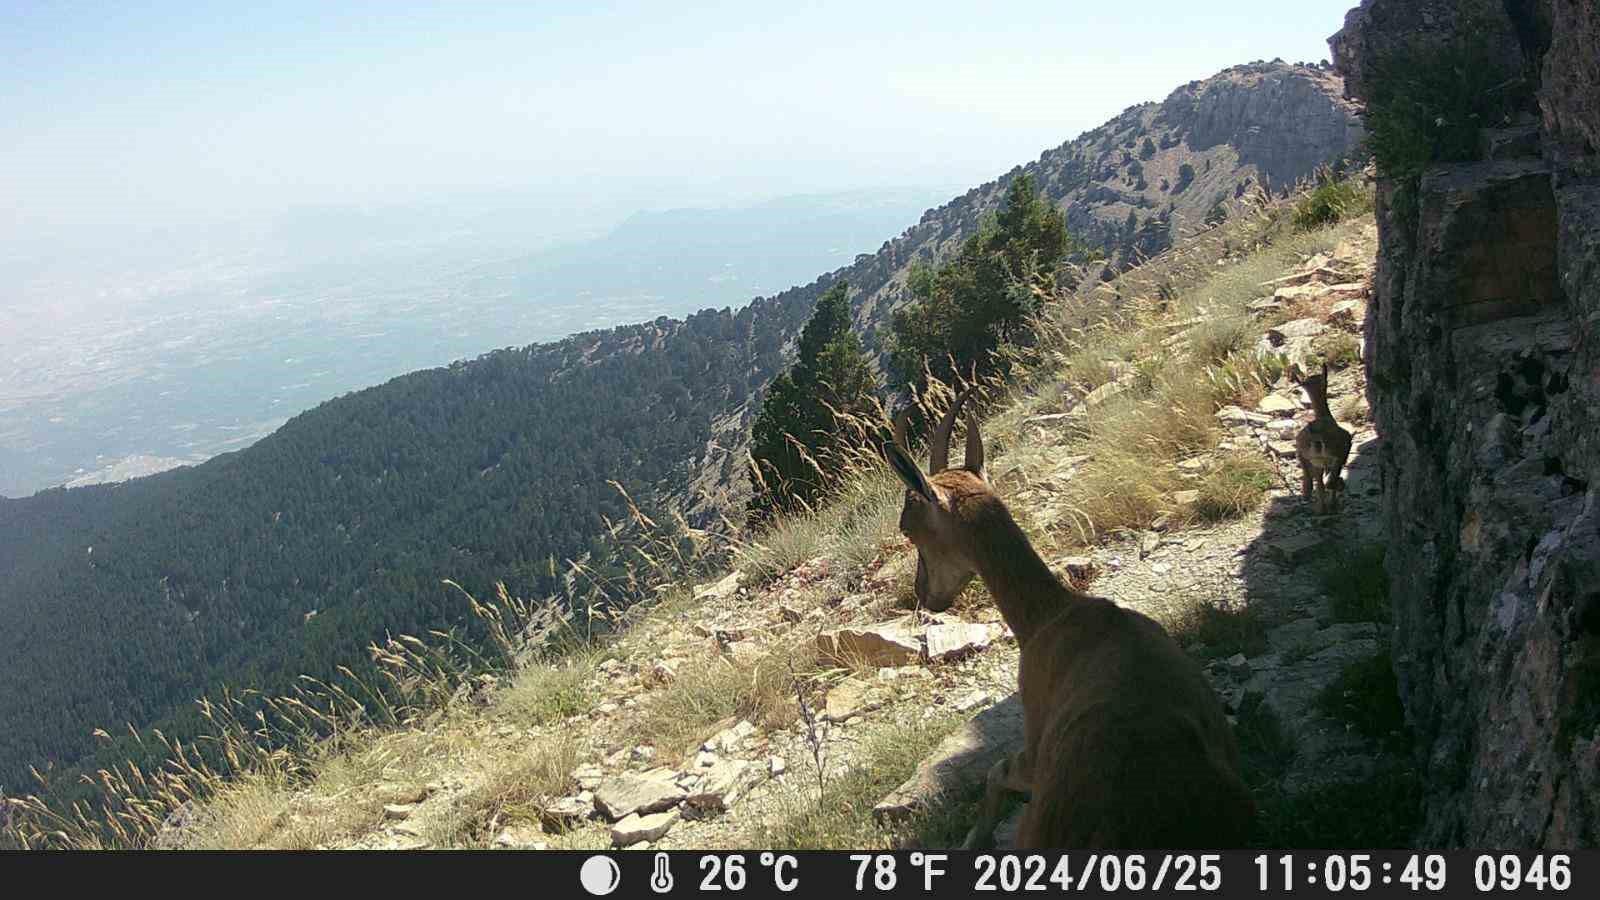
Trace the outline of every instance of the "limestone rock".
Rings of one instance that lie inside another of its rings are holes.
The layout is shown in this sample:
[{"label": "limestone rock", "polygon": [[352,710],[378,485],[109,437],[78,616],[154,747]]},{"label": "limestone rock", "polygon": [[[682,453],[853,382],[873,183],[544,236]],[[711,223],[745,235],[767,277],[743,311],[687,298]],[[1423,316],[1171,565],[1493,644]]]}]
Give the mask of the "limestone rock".
[{"label": "limestone rock", "polygon": [[877,705],[870,702],[870,687],[857,679],[847,679],[828,691],[820,718],[828,722],[841,722],[869,710]]},{"label": "limestone rock", "polygon": [[1292,303],[1319,298],[1327,292],[1329,286],[1319,281],[1314,281],[1307,283],[1280,287],[1274,293],[1272,298],[1277,304]]},{"label": "limestone rock", "polygon": [[991,701],[991,695],[986,691],[981,689],[969,692],[952,703],[952,707],[958,712],[965,713],[984,705]]},{"label": "limestone rock", "polygon": [[1219,409],[1215,415],[1223,423],[1231,425],[1260,425],[1270,421],[1272,417],[1256,413],[1248,412],[1236,406],[1228,405]]},{"label": "limestone rock", "polygon": [[696,587],[694,593],[694,600],[701,602],[719,603],[730,599],[738,592],[740,577],[739,572],[732,572],[718,581]]},{"label": "limestone rock", "polygon": [[1273,416],[1292,416],[1298,411],[1299,407],[1297,403],[1279,394],[1267,394],[1258,404],[1257,408],[1262,413]]},{"label": "limestone rock", "polygon": [[644,683],[649,686],[664,686],[670,684],[676,679],[677,673],[675,667],[663,660],[656,660],[645,672]]},{"label": "limestone rock", "polygon": [[1324,323],[1310,318],[1303,318],[1290,321],[1267,330],[1266,339],[1272,347],[1277,348],[1282,347],[1296,339],[1315,337],[1325,332],[1327,327]]},{"label": "limestone rock", "polygon": [[605,775],[605,769],[593,763],[577,766],[572,773],[572,778],[577,783],[581,790],[592,791],[596,789]]},{"label": "limestone rock", "polygon": [[1322,552],[1327,545],[1327,538],[1314,533],[1302,533],[1263,541],[1263,545],[1268,555],[1287,565],[1297,565],[1305,562]]},{"label": "limestone rock", "polygon": [[817,638],[817,648],[826,659],[846,665],[861,664],[872,666],[900,666],[921,658],[922,642],[904,620],[865,627],[849,626],[820,634]]},{"label": "limestone rock", "polygon": [[1366,318],[1366,305],[1364,301],[1358,299],[1342,300],[1332,305],[1324,320],[1329,324],[1348,329],[1356,327]]},{"label": "limestone rock", "polygon": [[731,753],[741,749],[756,732],[756,727],[747,720],[740,720],[734,725],[720,731],[702,745],[702,750],[714,753]]},{"label": "limestone rock", "polygon": [[658,773],[624,774],[605,779],[595,791],[594,806],[609,819],[615,821],[636,813],[648,814],[671,808],[681,802],[686,796],[685,792],[671,780],[672,773],[667,772],[665,777]]},{"label": "limestone rock", "polygon": [[495,846],[508,849],[544,850],[549,848],[545,842],[538,840],[540,832],[525,826],[508,826],[500,831],[496,836],[493,842]]},{"label": "limestone rock", "polygon": [[1386,570],[1394,606],[1393,658],[1407,720],[1416,724],[1425,795],[1421,843],[1554,849],[1600,843],[1600,758],[1594,750],[1594,718],[1574,688],[1592,659],[1594,588],[1600,574],[1600,347],[1600,195],[1595,194],[1595,148],[1600,139],[1600,6],[1574,0],[1461,0],[1441,19],[1440,6],[1408,0],[1365,0],[1330,44],[1353,96],[1372,98],[1394,67],[1468,40],[1476,49],[1473,75],[1509,88],[1485,99],[1480,120],[1498,129],[1535,124],[1541,152],[1528,156],[1530,139],[1479,132],[1488,159],[1427,167],[1405,208],[1394,184],[1379,179],[1379,207],[1409,214],[1385,221],[1364,339],[1369,370],[1386,374],[1367,385],[1373,423],[1387,437],[1379,455]]},{"label": "limestone rock", "polygon": [[994,639],[994,629],[989,625],[973,623],[943,624],[930,626],[925,633],[927,658],[934,662],[950,662],[980,651],[989,645]]},{"label": "limestone rock", "polygon": [[613,845],[617,847],[626,847],[643,842],[654,842],[665,836],[679,819],[679,812],[675,809],[647,814],[631,813],[611,826],[610,835]]},{"label": "limestone rock", "polygon": [[725,811],[752,787],[760,782],[765,773],[763,767],[753,762],[737,759],[721,760],[703,773],[696,787],[686,798],[685,803],[698,815]]},{"label": "limestone rock", "polygon": [[563,832],[592,817],[596,812],[592,793],[586,798],[581,795],[560,798],[542,807],[540,811],[541,824],[548,830],[556,833]]}]

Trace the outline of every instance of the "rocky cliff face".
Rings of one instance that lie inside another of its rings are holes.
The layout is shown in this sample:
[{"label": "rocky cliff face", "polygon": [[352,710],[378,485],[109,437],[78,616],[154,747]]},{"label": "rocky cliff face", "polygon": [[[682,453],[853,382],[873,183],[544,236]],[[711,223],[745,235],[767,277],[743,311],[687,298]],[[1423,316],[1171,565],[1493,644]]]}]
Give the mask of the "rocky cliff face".
[{"label": "rocky cliff face", "polygon": [[1418,732],[1429,788],[1422,843],[1495,847],[1594,846],[1600,836],[1600,351],[1600,11],[1588,0],[1364,0],[1330,42],[1351,96],[1370,100],[1450,47],[1470,42],[1495,87],[1470,161],[1432,164],[1416,180],[1380,178],[1378,215],[1381,246],[1366,337],[1369,396],[1382,443],[1383,511],[1389,542],[1388,567],[1395,607],[1395,663],[1409,719]]},{"label": "rocky cliff face", "polygon": [[1357,150],[1363,136],[1356,106],[1343,98],[1343,81],[1329,68],[1272,61],[1240,65],[1175,89],[1163,102],[1134,105],[1110,121],[925,214],[920,222],[865,261],[874,267],[868,279],[844,275],[859,292],[859,320],[869,328],[887,320],[886,312],[906,300],[905,277],[914,260],[936,261],[956,249],[999,204],[1012,178],[1031,174],[1040,192],[1061,207],[1072,234],[1107,253],[1113,272],[1169,247],[1177,235],[1200,226],[1217,207],[1259,186],[1277,191],[1312,175],[1319,166],[1342,160]]}]

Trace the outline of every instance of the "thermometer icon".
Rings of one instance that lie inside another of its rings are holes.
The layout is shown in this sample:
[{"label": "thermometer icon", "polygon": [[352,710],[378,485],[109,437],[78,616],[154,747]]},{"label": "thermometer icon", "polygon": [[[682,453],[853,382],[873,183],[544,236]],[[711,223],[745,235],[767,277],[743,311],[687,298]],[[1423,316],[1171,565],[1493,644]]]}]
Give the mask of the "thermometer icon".
[{"label": "thermometer icon", "polygon": [[654,868],[649,883],[652,890],[657,893],[666,893],[672,890],[674,880],[669,868],[669,859],[667,854],[663,852],[657,852],[654,858]]}]

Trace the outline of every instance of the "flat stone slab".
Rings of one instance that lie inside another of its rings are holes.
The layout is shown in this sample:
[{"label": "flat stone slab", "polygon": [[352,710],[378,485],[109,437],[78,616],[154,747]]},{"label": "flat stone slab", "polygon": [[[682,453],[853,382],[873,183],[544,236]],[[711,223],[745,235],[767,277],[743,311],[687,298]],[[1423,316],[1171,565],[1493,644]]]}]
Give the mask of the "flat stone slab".
[{"label": "flat stone slab", "polygon": [[1233,425],[1259,425],[1264,424],[1272,420],[1271,416],[1246,411],[1237,406],[1230,405],[1223,407],[1216,412],[1215,416],[1222,422]]},{"label": "flat stone slab", "polygon": [[671,780],[672,773],[668,771],[665,777],[652,777],[651,773],[618,775],[603,781],[596,790],[594,800],[595,807],[611,821],[618,821],[636,813],[647,814],[671,808],[686,798],[686,792]]},{"label": "flat stone slab", "polygon": [[817,635],[817,648],[823,656],[833,661],[846,664],[859,663],[879,667],[905,665],[919,660],[922,654],[922,639],[902,621],[863,627],[847,627]]},{"label": "flat stone slab", "polygon": [[1299,405],[1294,401],[1279,394],[1268,394],[1257,405],[1258,411],[1264,414],[1280,417],[1294,415],[1299,409]]},{"label": "flat stone slab", "polygon": [[821,717],[824,722],[839,722],[876,707],[871,701],[871,691],[868,685],[855,679],[847,679],[829,690],[826,696]]},{"label": "flat stone slab", "polygon": [[695,601],[709,601],[714,602],[726,600],[732,597],[738,590],[740,577],[738,572],[733,572],[718,581],[695,587],[694,596]]},{"label": "flat stone slab", "polygon": [[1023,740],[1023,717],[1020,699],[1013,694],[1003,701],[985,710],[943,740],[932,754],[921,761],[909,779],[882,799],[873,809],[874,817],[881,822],[897,820],[933,806],[943,797],[966,794],[985,782],[988,772],[996,762],[1021,748]]},{"label": "flat stone slab", "polygon": [[1266,338],[1273,347],[1280,347],[1287,343],[1296,339],[1313,337],[1324,333],[1327,329],[1327,325],[1315,319],[1304,318],[1290,321],[1271,329],[1266,332]]},{"label": "flat stone slab", "polygon": [[1324,320],[1329,324],[1347,327],[1353,326],[1364,320],[1366,313],[1366,303],[1359,299],[1350,299],[1337,302],[1330,308]]},{"label": "flat stone slab", "polygon": [[615,823],[611,828],[610,835],[613,845],[617,847],[625,847],[642,842],[655,841],[666,835],[679,819],[678,810],[672,810],[649,814],[634,813]]},{"label": "flat stone slab", "polygon": [[995,638],[995,629],[988,625],[976,623],[932,624],[925,633],[927,659],[934,662],[947,662],[957,660],[978,652],[987,647]]},{"label": "flat stone slab", "polygon": [[1268,555],[1286,564],[1299,564],[1317,556],[1327,542],[1326,537],[1312,533],[1301,534],[1273,539],[1265,542],[1264,546]]},{"label": "flat stone slab", "polygon": [[577,825],[594,815],[596,811],[592,796],[587,799],[577,796],[571,796],[558,799],[544,807],[540,812],[541,823],[546,830],[559,833]]},{"label": "flat stone slab", "polygon": [[750,789],[761,781],[768,771],[765,765],[745,760],[722,760],[703,772],[697,785],[684,802],[694,812],[705,814],[725,811]]}]

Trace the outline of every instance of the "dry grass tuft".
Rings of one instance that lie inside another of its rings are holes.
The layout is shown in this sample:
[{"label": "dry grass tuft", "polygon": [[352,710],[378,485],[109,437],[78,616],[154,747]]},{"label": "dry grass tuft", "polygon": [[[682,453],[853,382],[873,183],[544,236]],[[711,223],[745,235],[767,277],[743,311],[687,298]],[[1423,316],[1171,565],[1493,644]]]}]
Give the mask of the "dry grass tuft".
[{"label": "dry grass tuft", "polygon": [[762,648],[762,652],[738,659],[717,652],[680,665],[679,674],[668,686],[641,699],[626,727],[631,743],[654,745],[667,763],[692,755],[701,743],[730,720],[747,719],[766,730],[784,729],[794,722],[798,713],[794,701],[794,677],[809,679],[821,674],[820,664],[814,645],[775,643]]},{"label": "dry grass tuft", "polygon": [[574,788],[571,773],[580,760],[575,736],[567,732],[557,732],[541,739],[531,747],[497,754],[489,760],[479,761],[478,768],[485,773],[483,780],[455,799],[446,814],[424,820],[423,838],[435,847],[483,846],[499,829],[510,823],[539,821],[541,808],[549,802],[567,794]]},{"label": "dry grass tuft", "polygon": [[[852,750],[850,760],[841,771],[829,771],[820,790],[794,791],[783,798],[777,812],[757,825],[753,835],[753,844],[772,848],[838,850],[893,849],[904,845],[928,824],[916,818],[887,828],[874,821],[871,810],[876,802],[910,776],[919,762],[962,720],[958,716],[940,715],[879,727]],[[800,783],[815,784],[815,772],[794,772]],[[815,766],[809,759],[802,765]]]}]

